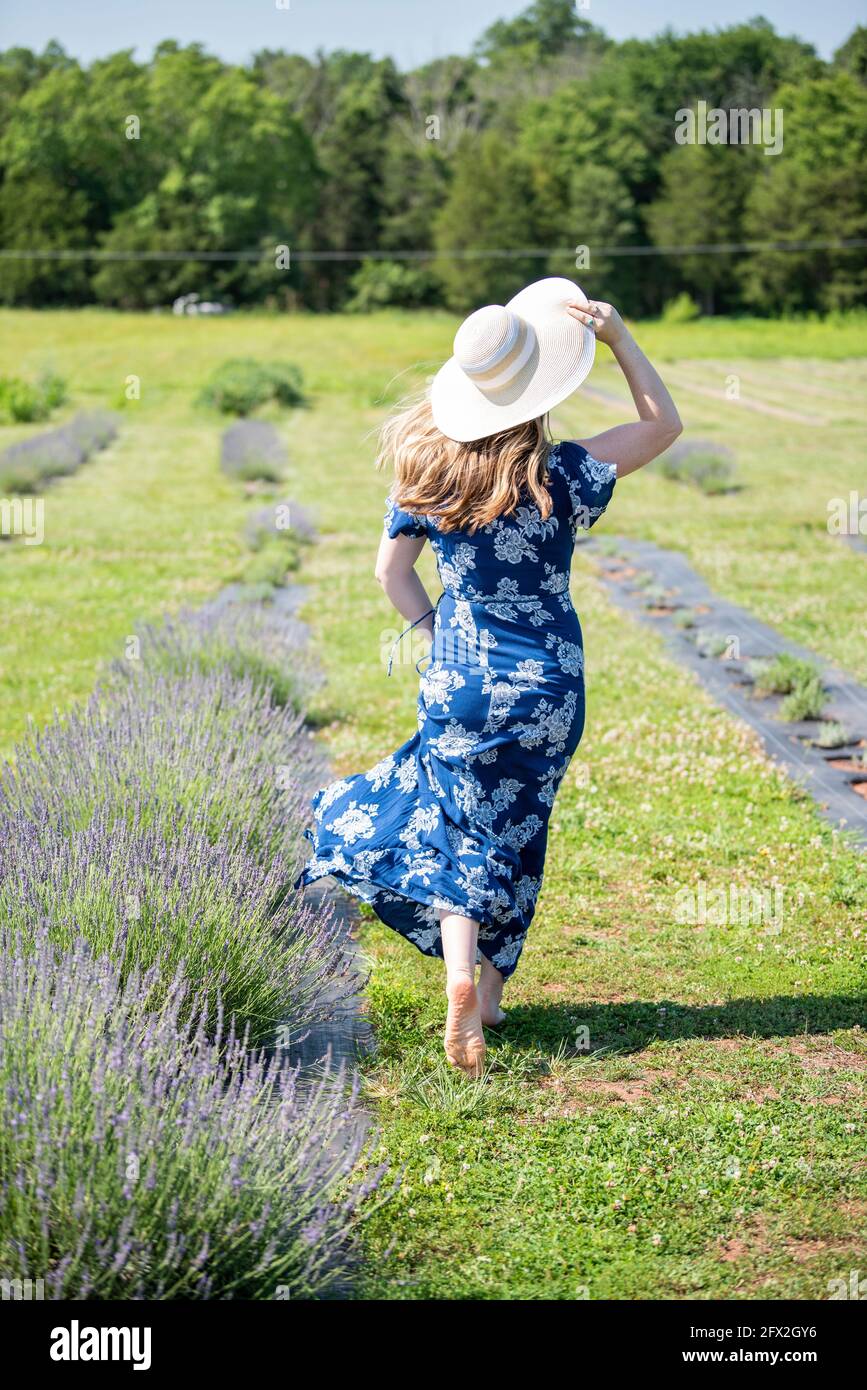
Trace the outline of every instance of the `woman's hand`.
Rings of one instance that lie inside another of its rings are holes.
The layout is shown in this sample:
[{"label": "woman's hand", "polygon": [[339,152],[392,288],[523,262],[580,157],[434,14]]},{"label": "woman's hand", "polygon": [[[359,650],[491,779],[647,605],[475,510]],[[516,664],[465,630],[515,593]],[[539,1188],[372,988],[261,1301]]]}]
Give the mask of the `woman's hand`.
[{"label": "woman's hand", "polygon": [[616,465],[619,478],[643,466],[664,452],[682,432],[682,425],[676,407],[659,375],[646,357],[614,308],[609,304],[593,301],[583,306],[573,301],[568,307],[569,313],[593,329],[597,337],[608,344],[625,377],[639,417],[636,422],[614,426],[591,438],[577,441],[595,458]]},{"label": "woman's hand", "polygon": [[605,343],[612,348],[620,342],[628,332],[618,311],[609,303],[590,300],[585,306],[576,301],[570,301],[567,305],[567,311],[580,322],[593,329],[598,340]]}]

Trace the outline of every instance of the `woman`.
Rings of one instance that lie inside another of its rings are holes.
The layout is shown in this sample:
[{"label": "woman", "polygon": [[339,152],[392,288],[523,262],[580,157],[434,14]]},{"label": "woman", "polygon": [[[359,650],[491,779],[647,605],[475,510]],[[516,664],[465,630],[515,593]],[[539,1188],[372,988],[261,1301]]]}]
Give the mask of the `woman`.
[{"label": "woman", "polygon": [[[379,462],[392,461],[395,472],[375,574],[398,611],[431,639],[430,661],[420,681],[417,733],[370,771],[333,782],[314,797],[313,854],[300,878],[307,883],[330,873],[425,953],[445,958],[448,1007],[444,1049],[451,1064],[478,1077],[485,1055],[483,1028],[504,1022],[500,1005],[504,983],[517,964],[541,887],[549,818],[556,792],[582,734],[585,719],[582,632],[569,593],[569,573],[577,529],[592,526],[609,502],[616,481],[659,456],[682,431],[677,411],[663,383],[610,304],[588,301],[576,284],[556,277],[528,286],[505,306],[486,306],[468,317],[455,335],[454,354],[434,379],[429,399],[389,420],[383,431]],[[609,345],[628,382],[639,418],[578,442],[549,443],[546,414],[576,390],[592,366],[597,339]],[[414,569],[426,540],[434,547],[443,591],[434,608]]]}]

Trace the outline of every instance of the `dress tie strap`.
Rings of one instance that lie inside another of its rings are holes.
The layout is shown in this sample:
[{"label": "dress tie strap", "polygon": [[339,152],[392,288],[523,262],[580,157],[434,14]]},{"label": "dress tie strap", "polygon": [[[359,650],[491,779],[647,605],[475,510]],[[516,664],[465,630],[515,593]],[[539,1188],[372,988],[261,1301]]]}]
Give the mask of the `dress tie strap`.
[{"label": "dress tie strap", "polygon": [[394,641],[390,650],[387,671],[387,676],[391,676],[395,651],[403,638],[419,623],[428,616],[436,612],[436,607],[429,608],[429,609],[405,628]]}]

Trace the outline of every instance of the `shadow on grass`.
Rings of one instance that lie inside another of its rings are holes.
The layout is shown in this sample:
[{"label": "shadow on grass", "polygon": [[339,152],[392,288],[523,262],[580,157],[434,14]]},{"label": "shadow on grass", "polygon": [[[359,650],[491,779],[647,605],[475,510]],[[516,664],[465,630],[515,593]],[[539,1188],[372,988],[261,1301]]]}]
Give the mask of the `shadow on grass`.
[{"label": "shadow on grass", "polygon": [[[740,1038],[744,1040],[823,1034],[867,1023],[867,1000],[866,996],[832,994],[733,999],[724,1004],[686,1005],[667,1000],[607,1003],[581,1002],[540,1005],[516,1005],[508,1009],[508,1020],[498,1034],[514,1048],[550,1051],[564,1045],[586,1054],[610,1049],[621,1053],[640,1050],[656,1040]],[[588,1040],[581,1046],[583,1029]]]},{"label": "shadow on grass", "polygon": [[351,711],[332,704],[305,710],[305,723],[313,730],[318,730],[334,725],[344,723],[348,720]]}]

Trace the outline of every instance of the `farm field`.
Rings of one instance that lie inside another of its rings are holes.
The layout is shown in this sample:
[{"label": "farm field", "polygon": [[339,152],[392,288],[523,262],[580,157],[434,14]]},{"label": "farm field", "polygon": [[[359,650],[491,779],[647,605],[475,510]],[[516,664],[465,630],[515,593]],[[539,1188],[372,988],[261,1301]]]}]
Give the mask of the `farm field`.
[{"label": "farm field", "polygon": [[[371,1215],[358,1298],[821,1298],[867,1255],[865,936],[867,932],[867,863],[765,759],[751,733],[716,709],[649,636],[614,608],[579,550],[573,592],[585,632],[588,666],[588,731],[554,809],[546,881],[523,961],[505,997],[510,1020],[492,1046],[490,1076],[474,1085],[450,1075],[441,1063],[442,971],[372,920],[362,926],[378,1055],[365,1066],[365,1097],[381,1129],[381,1151],[405,1176],[398,1195]],[[222,419],[195,400],[210,371],[229,356],[296,361],[303,369],[311,407],[275,418],[291,455],[285,491],[312,512],[322,539],[305,557],[306,615],[327,680],[311,710],[338,773],[369,767],[414,729],[416,676],[408,660],[386,681],[383,653],[400,626],[371,576],[387,481],[371,469],[375,427],[389,404],[420,384],[448,352],[455,322],[443,313],[177,321],[163,315],[0,313],[0,371],[28,375],[49,364],[69,381],[71,397],[57,422],[81,407],[118,405],[128,375],[141,378],[141,400],[122,407],[119,441],[46,495],[46,543],[0,545],[2,752],[7,756],[27,724],[80,701],[141,621],[202,600],[238,573],[247,500],[216,466]],[[867,557],[826,532],[828,499],[867,489],[863,452],[867,330],[855,318],[839,325],[733,322],[638,326],[639,341],[663,369],[691,436],[726,444],[735,454],[738,490],[714,498],[647,472],[623,481],[595,535],[626,534],[682,550],[716,590],[867,682]],[[678,922],[679,889],[780,891],[779,920]],[[557,414],[554,433],[587,436],[616,421],[626,397],[603,349],[586,390]],[[49,426],[3,427],[0,446]],[[438,593],[429,554],[421,572]]]},{"label": "farm field", "polygon": [[[132,622],[199,599],[233,574],[240,558],[238,496],[216,468],[220,419],[195,401],[212,368],[228,357],[288,358],[302,363],[313,409],[291,415],[281,424],[295,467],[290,489],[317,508],[322,529],[339,531],[346,512],[360,519],[378,510],[385,487],[369,465],[376,425],[387,405],[420,385],[448,351],[454,322],[442,313],[280,318],[243,316],[217,323],[99,312],[47,313],[0,311],[0,373],[32,375],[48,364],[71,381],[72,399],[51,426],[79,409],[121,403],[128,375],[140,378],[141,399],[124,405],[119,441],[72,480],[56,484],[46,497],[46,543],[4,557],[2,580],[6,610],[17,614],[0,636],[0,678],[4,694],[0,751],[8,753],[30,713],[37,719],[89,693],[99,661],[116,653]],[[735,450],[740,490],[717,499],[643,473],[622,490],[608,527],[685,550],[715,588],[867,680],[867,634],[863,619],[864,559],[826,531],[828,501],[864,484],[863,401],[867,362],[867,330],[854,318],[841,327],[743,321],[642,326],[641,342],[668,370],[690,434],[726,443]],[[553,424],[564,432],[592,433],[612,423],[625,391],[603,348],[585,394],[567,405]],[[738,375],[742,397],[824,419],[821,428],[690,391],[693,384],[721,394],[730,375]],[[342,538],[347,561],[364,565],[370,533]],[[350,641],[358,614],[336,615],[329,642]],[[0,448],[49,426],[0,426]],[[382,598],[365,587],[366,604],[382,607]]]}]

